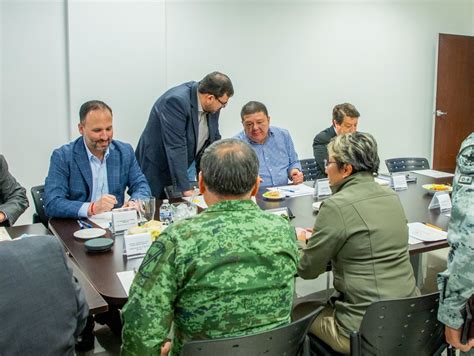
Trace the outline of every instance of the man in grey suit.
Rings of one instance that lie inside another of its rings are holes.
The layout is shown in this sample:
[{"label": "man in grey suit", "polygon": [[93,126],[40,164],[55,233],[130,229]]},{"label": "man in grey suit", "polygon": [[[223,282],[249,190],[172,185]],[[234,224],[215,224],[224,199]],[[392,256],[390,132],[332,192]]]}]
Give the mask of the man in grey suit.
[{"label": "man in grey suit", "polygon": [[83,328],[89,311],[82,289],[68,268],[62,246],[54,236],[31,236],[26,238],[0,242],[0,313],[1,317],[0,336],[0,355],[75,355],[75,340]]},{"label": "man in grey suit", "polygon": [[22,213],[28,208],[29,204],[26,194],[26,190],[22,187],[10,173],[8,169],[8,165],[3,155],[0,155],[0,226],[12,226]]},{"label": "man in grey suit", "polygon": [[185,196],[191,196],[193,191],[189,181],[195,180],[195,168],[199,169],[200,156],[206,147],[221,138],[219,131],[219,118],[220,110],[226,106],[229,99],[234,93],[232,83],[228,76],[219,72],[214,72],[207,75],[199,82],[187,82],[170,89],[157,99],[150,113],[147,124],[140,138],[136,151],[136,156],[142,170],[148,181],[153,196],[165,198],[164,188],[172,184],[174,191],[181,192]]},{"label": "man in grey suit", "polygon": [[346,103],[336,105],[333,109],[333,113],[332,126],[322,131],[316,135],[313,141],[313,151],[316,162],[316,179],[326,178],[327,176],[325,172],[325,162],[328,158],[327,146],[331,139],[336,136],[347,133],[351,133],[357,131],[358,120],[360,115],[354,105]]}]

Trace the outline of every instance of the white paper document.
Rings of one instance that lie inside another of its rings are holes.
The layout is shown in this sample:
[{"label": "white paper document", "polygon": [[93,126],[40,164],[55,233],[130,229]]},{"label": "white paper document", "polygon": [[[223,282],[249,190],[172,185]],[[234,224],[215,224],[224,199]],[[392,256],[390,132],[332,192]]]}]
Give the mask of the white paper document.
[{"label": "white paper document", "polygon": [[314,188],[306,185],[304,184],[300,184],[298,185],[289,185],[276,187],[266,188],[270,191],[278,191],[282,194],[288,197],[292,197],[308,195],[313,195],[314,193]]},{"label": "white paper document", "polygon": [[5,227],[0,227],[0,241],[4,241],[11,240],[11,238]]},{"label": "white paper document", "polygon": [[323,178],[325,179],[317,179],[315,183],[315,191],[316,195],[318,198],[332,195],[332,191],[331,191],[328,178]]},{"label": "white paper document", "polygon": [[419,170],[413,171],[411,172],[426,176],[436,178],[443,178],[452,177],[455,175],[451,173],[434,170],[428,169],[424,169],[426,170]]},{"label": "white paper document", "polygon": [[112,221],[112,212],[106,212],[99,214],[89,217],[88,219],[99,226],[104,229],[107,229],[111,227]]},{"label": "white paper document", "polygon": [[415,240],[419,241],[417,243],[422,241],[427,242],[441,241],[447,239],[447,232],[444,231],[438,228],[432,227],[426,224],[418,222],[408,223],[409,233],[409,239]]},{"label": "white paper document", "polygon": [[395,191],[405,190],[408,189],[406,177],[405,175],[393,175],[392,177],[393,187]]},{"label": "white paper document", "polygon": [[208,207],[208,206],[205,201],[203,195],[197,195],[199,196],[191,197],[193,196],[187,197],[183,197],[183,199],[189,202],[193,203],[199,207],[203,209],[207,209]]},{"label": "white paper document", "polygon": [[117,276],[119,279],[126,293],[126,294],[128,298],[130,288],[132,283],[135,276],[135,271],[131,270],[133,271],[129,271],[117,272]]}]

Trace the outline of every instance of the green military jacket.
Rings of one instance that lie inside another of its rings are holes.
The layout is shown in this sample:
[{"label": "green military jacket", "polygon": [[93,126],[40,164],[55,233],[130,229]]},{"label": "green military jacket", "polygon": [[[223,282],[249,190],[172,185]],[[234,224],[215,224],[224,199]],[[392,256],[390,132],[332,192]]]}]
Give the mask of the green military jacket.
[{"label": "green military jacket", "polygon": [[398,197],[393,191],[374,182],[373,176],[367,172],[360,172],[347,177],[337,186],[333,188],[334,195],[323,202],[314,226],[314,232],[302,254],[297,273],[304,279],[315,278],[326,270],[327,262],[332,261],[335,290],[341,294],[335,303],[336,323],[341,333],[348,337],[351,331],[358,330],[365,311],[372,302],[384,299],[409,297],[417,294],[412,266],[409,261],[407,220]]},{"label": "green military jacket", "polygon": [[158,354],[174,321],[174,337],[171,355],[178,355],[184,341],[237,336],[271,329],[289,322],[294,292],[294,278],[298,261],[298,253],[294,228],[283,218],[263,211],[250,200],[220,201],[195,217],[173,224],[152,244],[133,282],[128,301],[123,310],[122,316],[124,321],[122,355],[141,355]]},{"label": "green military jacket", "polygon": [[462,143],[457,159],[457,166],[453,182],[452,205],[451,217],[448,228],[448,241],[451,247],[448,259],[447,270],[439,274],[438,281],[440,292],[440,304],[438,312],[438,319],[447,326],[456,329],[460,328],[463,322],[462,311],[468,298],[474,293],[474,132]]}]

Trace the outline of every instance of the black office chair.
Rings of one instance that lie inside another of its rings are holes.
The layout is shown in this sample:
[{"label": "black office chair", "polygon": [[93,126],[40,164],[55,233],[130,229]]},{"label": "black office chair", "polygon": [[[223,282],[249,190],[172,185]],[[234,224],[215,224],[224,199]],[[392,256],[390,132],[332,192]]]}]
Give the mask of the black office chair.
[{"label": "black office chair", "polygon": [[385,163],[390,174],[391,173],[405,171],[412,171],[426,169],[430,169],[429,161],[425,158],[393,158],[385,160]]},{"label": "black office chair", "polygon": [[300,163],[302,167],[302,172],[304,176],[304,181],[312,181],[316,180],[316,162],[314,158],[309,158],[311,159],[304,159],[300,160]]},{"label": "black office chair", "polygon": [[294,355],[309,356],[309,345],[307,337],[307,333],[311,324],[324,307],[320,307],[304,317],[289,324],[264,332],[238,337],[233,337],[221,339],[192,341],[184,345],[181,354],[183,356],[213,355],[226,356],[246,356],[250,355],[254,356],[265,355]]},{"label": "black office chair", "polygon": [[[361,324],[359,331],[354,331],[350,336],[351,350],[350,355],[358,356],[363,355],[414,355],[418,356],[439,355],[447,348],[444,335],[444,325],[437,320],[439,292],[416,297],[378,301],[373,303],[368,307]],[[311,350],[319,355],[337,355],[330,347],[311,334],[310,338]]]},{"label": "black office chair", "polygon": [[38,185],[40,186],[35,186],[31,188],[31,195],[32,195],[36,213],[33,214],[33,223],[37,223],[41,222],[47,229],[48,227],[48,218],[45,213],[43,199],[44,189],[44,185]]}]

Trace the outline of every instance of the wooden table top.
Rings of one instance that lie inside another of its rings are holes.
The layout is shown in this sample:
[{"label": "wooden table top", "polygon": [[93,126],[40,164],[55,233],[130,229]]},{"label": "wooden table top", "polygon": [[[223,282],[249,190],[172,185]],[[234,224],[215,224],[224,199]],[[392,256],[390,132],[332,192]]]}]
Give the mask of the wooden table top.
[{"label": "wooden table top", "polygon": [[[408,189],[397,192],[406,214],[408,222],[420,222],[429,223],[439,227],[446,231],[448,226],[449,217],[440,213],[438,209],[432,210],[428,210],[428,206],[433,196],[423,189],[421,185],[436,183],[440,184],[445,183],[451,183],[452,178],[435,179],[417,174],[411,173],[410,174],[417,177],[417,183],[408,183]],[[288,198],[281,201],[270,201],[262,197],[263,190],[257,196],[257,203],[264,210],[282,207],[288,207],[295,217],[292,221],[292,225],[296,227],[309,228],[313,227],[317,214],[313,212],[312,204],[318,200],[311,196],[304,196],[293,198]],[[428,243],[422,242],[409,246],[409,253],[412,255],[442,248],[449,247],[447,241],[441,241]]]},{"label": "wooden table top", "polygon": [[[68,251],[66,251],[67,257],[68,255],[67,261],[73,272],[73,274],[79,282],[84,292],[89,308],[91,314],[96,314],[106,312],[108,309],[108,304],[94,287],[78,266],[74,261]],[[16,238],[24,234],[39,235],[51,235],[51,232],[40,223],[16,226],[10,227],[6,227],[6,229],[12,238]]]},{"label": "wooden table top", "polygon": [[[74,238],[72,234],[80,228],[75,219],[59,219],[55,218],[50,220],[49,225],[52,232],[61,239],[77,263],[80,268],[107,302],[121,307],[127,300],[127,296],[116,274],[118,272],[139,268],[142,258],[128,260],[123,254],[123,235],[113,235],[109,230],[106,236],[115,240],[114,245],[110,251],[102,253],[90,253],[85,250],[84,241]],[[439,214],[439,210],[428,211],[428,206],[432,197],[421,186],[422,184],[451,182],[451,179],[435,179],[419,175],[417,184],[409,183],[407,190],[398,193],[409,222],[426,222],[440,227],[446,231],[449,217]],[[312,203],[316,201],[312,196],[305,196],[293,198],[288,198],[282,201],[269,201],[264,199],[260,193],[257,197],[257,204],[263,209],[270,209],[282,207],[289,207],[295,217],[292,221],[293,226],[304,227],[313,227],[317,215],[313,213]],[[408,247],[411,255],[447,247],[447,241],[428,243],[421,243]],[[156,218],[158,217],[161,201],[157,201]]]}]

